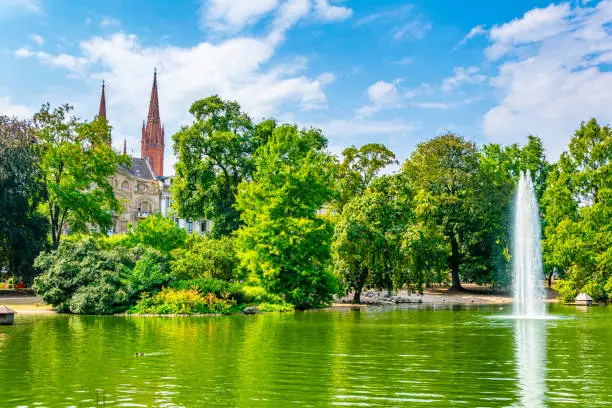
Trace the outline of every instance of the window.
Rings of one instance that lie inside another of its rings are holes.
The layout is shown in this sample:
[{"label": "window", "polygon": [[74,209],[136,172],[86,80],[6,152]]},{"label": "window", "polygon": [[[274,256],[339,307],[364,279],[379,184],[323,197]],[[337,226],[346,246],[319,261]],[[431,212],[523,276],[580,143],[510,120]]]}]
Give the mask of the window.
[{"label": "window", "polygon": [[165,201],[165,208],[168,209],[170,208],[171,202],[171,198],[166,198]]},{"label": "window", "polygon": [[127,181],[123,181],[123,183],[121,185],[121,190],[124,191],[128,191],[129,189],[129,185]]},{"label": "window", "polygon": [[152,210],[150,204],[147,202],[141,202],[138,208],[138,214],[141,215],[145,216],[149,214],[151,211]]},{"label": "window", "polygon": [[147,186],[143,183],[138,183],[137,188],[137,189],[139,192],[143,192],[147,190]]},{"label": "window", "polygon": [[207,226],[206,221],[202,221],[201,224],[201,231],[202,233],[207,232]]},{"label": "window", "polygon": [[193,233],[193,222],[191,221],[187,221],[187,232],[191,233],[192,231]]},{"label": "window", "polygon": [[180,227],[179,219],[177,218],[175,218],[173,219],[177,227]]}]

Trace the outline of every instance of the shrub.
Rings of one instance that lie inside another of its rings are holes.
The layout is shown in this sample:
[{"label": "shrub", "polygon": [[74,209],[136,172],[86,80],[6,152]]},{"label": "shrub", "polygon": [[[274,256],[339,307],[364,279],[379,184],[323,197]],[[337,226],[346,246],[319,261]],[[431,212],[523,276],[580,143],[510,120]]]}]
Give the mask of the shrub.
[{"label": "shrub", "polygon": [[290,304],[284,302],[280,304],[262,303],[257,306],[260,312],[289,312],[294,311],[294,306]]},{"label": "shrub", "polygon": [[604,289],[606,292],[608,298],[612,298],[612,275],[608,280],[604,287]]},{"label": "shrub", "polygon": [[206,313],[229,313],[237,310],[235,301],[232,299],[218,297],[213,293],[202,294],[195,289],[178,289],[166,288],[154,295],[144,294],[140,301],[136,305],[130,309],[128,313],[145,314],[183,314]]},{"label": "shrub", "polygon": [[112,314],[118,312],[123,312],[127,307],[127,295],[125,291],[119,290],[113,285],[105,281],[101,281],[89,286],[83,286],[78,289],[69,301],[69,312],[79,314],[90,314],[101,315]]},{"label": "shrub", "polygon": [[262,304],[266,303],[269,304],[283,304],[285,303],[282,298],[278,295],[267,292],[264,287],[256,286],[245,286],[241,289],[243,290],[245,303]]},{"label": "shrub", "polygon": [[223,237],[216,239],[196,235],[192,235],[189,239],[185,248],[178,249],[173,252],[173,259],[172,268],[175,274],[186,279],[191,278],[211,278],[227,280],[231,280],[237,276],[236,270],[239,263],[234,247],[234,239],[229,237]]},{"label": "shrub", "polygon": [[160,251],[150,248],[146,248],[135,263],[133,269],[127,271],[126,275],[122,282],[123,286],[125,287],[131,298],[136,299],[140,293],[146,292],[155,293],[173,281],[175,278],[170,269],[167,255],[162,254]]},{"label": "shrub", "polygon": [[562,301],[566,302],[570,302],[574,300],[578,294],[578,291],[575,285],[575,282],[571,280],[559,280],[557,283],[557,288],[559,296],[558,296]]},{"label": "shrub", "polygon": [[211,293],[222,298],[227,298],[235,300],[237,304],[245,303],[245,295],[243,291],[243,288],[240,284],[212,278],[202,278],[197,279],[177,281],[170,284],[171,288],[179,290],[196,290],[203,294]]},{"label": "shrub", "polygon": [[587,294],[592,297],[596,301],[604,300],[607,298],[606,293],[603,286],[596,282],[590,282],[584,286],[581,291]]}]

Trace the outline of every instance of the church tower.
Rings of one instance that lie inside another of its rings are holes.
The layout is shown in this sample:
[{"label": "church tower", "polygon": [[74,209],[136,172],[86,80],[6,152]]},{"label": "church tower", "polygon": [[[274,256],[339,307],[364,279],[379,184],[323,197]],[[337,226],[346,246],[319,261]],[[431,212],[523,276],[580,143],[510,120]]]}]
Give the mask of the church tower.
[{"label": "church tower", "polygon": [[141,157],[148,160],[156,176],[162,176],[163,172],[164,150],[165,146],[164,139],[164,130],[161,124],[159,109],[158,94],[156,74],[155,70],[148,115],[146,125],[143,121],[141,145]]}]

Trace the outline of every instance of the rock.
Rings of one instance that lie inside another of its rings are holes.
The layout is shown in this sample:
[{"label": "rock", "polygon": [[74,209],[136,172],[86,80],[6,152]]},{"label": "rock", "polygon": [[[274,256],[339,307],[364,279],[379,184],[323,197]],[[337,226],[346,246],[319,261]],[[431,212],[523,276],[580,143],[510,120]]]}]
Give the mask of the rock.
[{"label": "rock", "polygon": [[251,306],[250,307],[246,307],[242,312],[244,314],[257,314],[259,313],[259,309],[257,307]]}]

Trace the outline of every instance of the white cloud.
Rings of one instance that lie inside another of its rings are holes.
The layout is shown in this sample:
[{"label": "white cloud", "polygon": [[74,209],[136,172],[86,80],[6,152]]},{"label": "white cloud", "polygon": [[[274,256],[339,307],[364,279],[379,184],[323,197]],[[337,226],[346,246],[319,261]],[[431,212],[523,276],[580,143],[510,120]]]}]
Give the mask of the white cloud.
[{"label": "white cloud", "polygon": [[204,0],[200,11],[201,15],[201,23],[203,27],[219,32],[231,33],[235,33],[239,32],[247,26],[255,23],[264,16],[270,13],[279,6],[281,0],[252,0],[246,1],[224,0]]},{"label": "white cloud", "polygon": [[358,136],[367,136],[386,135],[390,134],[395,135],[404,135],[419,129],[419,125],[415,123],[401,120],[396,121],[392,120],[388,121],[378,120],[354,119],[345,120],[339,119],[329,121],[311,124],[314,127],[322,129],[325,136],[331,138],[348,138]]},{"label": "white cloud", "polygon": [[[612,1],[605,0],[592,7],[570,9],[568,4],[533,10],[525,14],[522,18],[503,25],[492,39],[493,45],[487,50],[489,57],[495,45],[507,57],[499,66],[499,74],[490,82],[503,96],[499,104],[486,113],[483,122],[483,130],[490,140],[503,143],[522,142],[529,133],[542,137],[550,155],[554,160],[566,146],[571,136],[580,123],[594,117],[605,123],[611,119],[612,93],[612,73],[601,65],[612,63],[612,36],[607,28],[612,22]],[[525,43],[531,44],[529,52],[522,50]]]},{"label": "white cloud", "polygon": [[14,104],[12,103],[10,98],[6,97],[0,97],[0,115],[10,116],[11,117],[15,116],[21,119],[30,118],[33,113],[33,109],[24,105]]},{"label": "white cloud", "polygon": [[398,65],[409,65],[413,63],[414,61],[414,59],[409,57],[405,57],[393,62]]},{"label": "white cloud", "polygon": [[469,40],[479,35],[486,34],[487,32],[484,25],[480,25],[473,27],[467,35],[461,40],[457,46],[458,47],[465,45]]},{"label": "white cloud", "polygon": [[[192,47],[160,46],[143,46],[135,35],[117,33],[107,37],[93,37],[80,44],[81,53],[75,55],[38,53],[22,49],[15,51],[17,56],[37,58],[41,63],[60,65],[59,61],[65,61],[65,68],[74,69],[73,65],[81,69],[80,75],[96,82],[105,79],[107,83],[107,107],[115,142],[127,138],[129,147],[139,155],[139,147],[141,119],[145,119],[149,100],[153,67],[158,68],[161,117],[166,126],[167,142],[167,157],[166,173],[171,175],[170,136],[182,125],[192,121],[187,109],[196,100],[216,93],[226,99],[238,100],[245,111],[257,119],[278,115],[282,110],[295,109],[304,111],[326,108],[327,102],[324,87],[335,79],[333,74],[324,72],[314,77],[306,75],[307,60],[299,57],[289,63],[278,65],[270,65],[278,44],[266,38],[261,39],[244,37],[225,40],[218,43],[202,42]],[[81,98],[91,100],[90,112],[97,108],[98,86],[92,86],[90,96]]]},{"label": "white cloud", "polygon": [[397,87],[398,80],[392,83],[383,81],[379,81],[367,88],[367,94],[370,102],[371,103],[360,108],[356,113],[358,118],[365,118],[369,117],[384,107],[392,107],[397,106],[400,102],[400,94]]},{"label": "white cloud", "polygon": [[44,38],[41,36],[36,34],[32,34],[31,36],[30,34],[30,39],[36,43],[36,44],[41,45],[44,43]]},{"label": "white cloud", "polygon": [[39,0],[0,0],[0,18],[4,17],[9,16],[14,13],[22,12],[23,13],[42,13],[42,9]]},{"label": "white cloud", "polygon": [[343,21],[351,17],[352,13],[353,13],[352,9],[346,7],[336,6],[331,5],[328,0],[314,0],[314,8],[317,16],[321,19],[327,21]]},{"label": "white cloud", "polygon": [[411,105],[418,108],[427,109],[434,109],[445,110],[450,109],[455,107],[455,105],[449,103],[437,102],[415,102]]},{"label": "white cloud", "polygon": [[416,40],[424,38],[426,34],[432,28],[431,24],[419,20],[415,20],[404,24],[394,30],[392,37],[394,40],[411,39],[416,39]]},{"label": "white cloud", "polygon": [[71,71],[80,71],[88,62],[84,57],[75,57],[71,55],[62,53],[60,54],[53,55],[43,51],[33,52],[25,48],[19,48],[14,53],[17,57],[24,58],[36,58],[45,65],[67,69]]},{"label": "white cloud", "polygon": [[537,42],[556,35],[568,29],[571,10],[569,3],[563,3],[558,5],[552,4],[545,8],[535,8],[525,13],[522,18],[518,18],[511,21],[500,26],[495,26],[491,28],[489,35],[492,45],[486,50],[486,54],[489,59],[495,60],[501,57],[517,45],[526,44]]},{"label": "white cloud", "polygon": [[383,20],[389,21],[390,20],[395,20],[404,18],[414,9],[413,5],[408,4],[397,8],[387,10],[380,12],[370,14],[360,18],[355,22],[355,26],[360,26],[372,23],[373,22]]},{"label": "white cloud", "polygon": [[112,17],[106,16],[104,16],[100,22],[99,26],[104,28],[109,27],[117,27],[121,25],[120,21],[117,19]]},{"label": "white cloud", "polygon": [[465,83],[474,84],[478,84],[483,82],[486,80],[486,76],[479,73],[480,69],[476,66],[472,66],[467,68],[461,67],[455,67],[453,71],[454,75],[451,77],[445,79],[442,84],[442,90],[445,92],[449,92],[457,88]]}]

